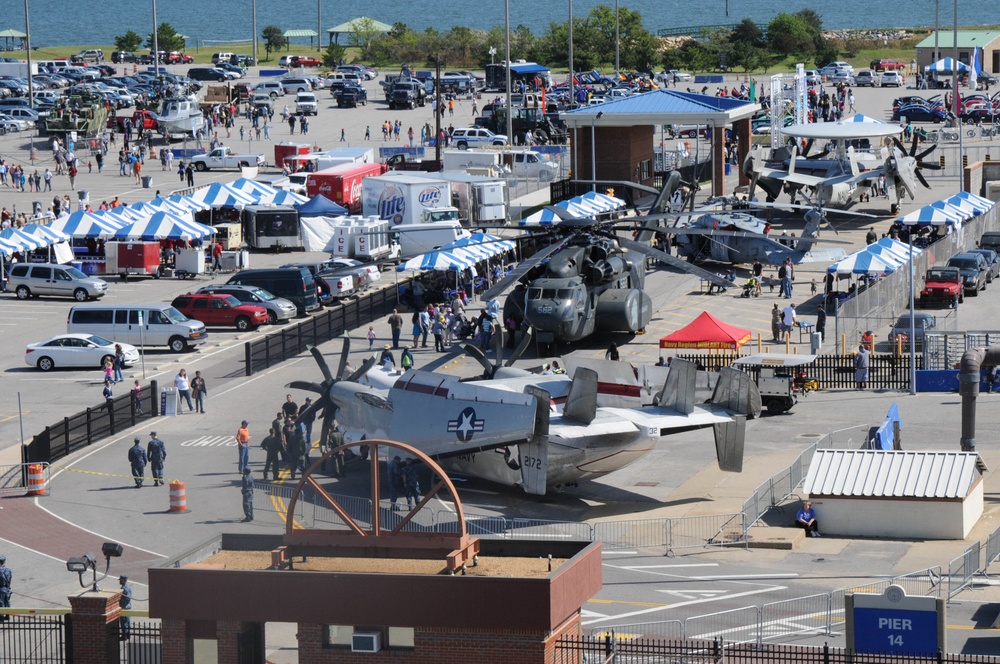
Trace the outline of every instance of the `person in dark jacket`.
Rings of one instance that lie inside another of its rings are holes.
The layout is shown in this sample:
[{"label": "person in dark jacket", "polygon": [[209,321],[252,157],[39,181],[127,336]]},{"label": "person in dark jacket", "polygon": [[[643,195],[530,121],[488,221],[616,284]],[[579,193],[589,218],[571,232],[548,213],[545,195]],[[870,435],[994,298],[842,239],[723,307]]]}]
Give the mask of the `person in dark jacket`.
[{"label": "person in dark jacket", "polygon": [[128,455],[128,459],[130,463],[131,473],[136,488],[141,488],[144,480],[144,469],[147,464],[147,456],[141,445],[140,437],[136,436],[133,445],[129,450]]},{"label": "person in dark jacket", "polygon": [[167,455],[164,442],[157,438],[155,431],[150,433],[151,439],[147,447],[146,452],[154,480],[154,486],[158,486],[164,484],[163,475],[164,462]]},{"label": "person in dark jacket", "polygon": [[242,522],[253,522],[253,493],[254,487],[250,467],[244,467],[241,482],[241,488],[243,507],[245,517]]}]

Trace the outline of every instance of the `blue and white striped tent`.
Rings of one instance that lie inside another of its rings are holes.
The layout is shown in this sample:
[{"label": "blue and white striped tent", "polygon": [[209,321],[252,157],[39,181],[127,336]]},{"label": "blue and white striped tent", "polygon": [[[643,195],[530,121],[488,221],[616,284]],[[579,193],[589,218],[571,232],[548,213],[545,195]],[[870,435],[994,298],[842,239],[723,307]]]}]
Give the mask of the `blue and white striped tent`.
[{"label": "blue and white striped tent", "polygon": [[850,117],[845,118],[838,123],[842,124],[847,123],[857,123],[880,124],[887,124],[885,121],[859,113],[858,113]]},{"label": "blue and white striped tent", "polygon": [[34,250],[50,246],[52,242],[34,236],[15,228],[6,228],[0,231],[0,239],[6,240],[9,243],[18,245],[22,247],[26,250]]},{"label": "blue and white striped tent", "polygon": [[178,240],[202,239],[211,236],[216,231],[212,227],[186,220],[166,212],[158,212],[147,218],[136,222],[120,229],[115,233],[114,238],[120,240],[161,240],[165,239]]},{"label": "blue and white striped tent", "polygon": [[442,271],[447,270],[458,271],[474,265],[478,259],[443,250],[440,250],[417,256],[397,266],[396,271],[417,270],[425,271],[436,270]]},{"label": "blue and white striped tent", "polygon": [[[543,209],[517,222],[519,226],[540,226],[557,225],[562,222],[562,219],[549,209]],[[553,207],[558,207],[568,211],[572,216],[583,218],[592,218],[595,213],[589,209],[582,207],[571,199],[556,203]]]},{"label": "blue and white striped tent", "polygon": [[[955,69],[956,62],[950,57],[945,57],[940,60],[924,67],[924,72],[938,74],[951,74]],[[969,70],[969,66],[961,62],[957,62],[957,71],[964,72]]]},{"label": "blue and white striped tent", "polygon": [[970,219],[974,214],[966,209],[949,203],[946,201],[940,200],[928,204],[932,207],[946,211],[958,216],[964,221]]},{"label": "blue and white striped tent", "polygon": [[880,246],[888,249],[894,253],[904,258],[908,259],[911,249],[914,256],[921,254],[923,249],[901,242],[892,238],[886,237],[878,240],[875,244],[869,246]]},{"label": "blue and white striped tent", "polygon": [[26,250],[20,245],[0,238],[0,256],[10,257],[15,253],[20,253]]},{"label": "blue and white striped tent", "polygon": [[267,197],[262,197],[259,202],[267,204],[281,205],[290,206],[301,205],[309,201],[307,197],[285,190],[277,190],[273,196]]},{"label": "blue and white striped tent", "polygon": [[229,185],[218,183],[214,183],[208,187],[196,191],[188,197],[192,200],[203,203],[212,208],[229,207],[241,208],[247,205],[257,204],[257,200],[251,195]]},{"label": "blue and white striped tent", "polygon": [[501,240],[497,237],[480,231],[472,234],[469,239],[473,242],[481,243],[484,242],[488,242],[501,249],[501,251],[508,251],[516,249],[516,243],[511,240]]},{"label": "blue and white striped tent", "polygon": [[50,225],[51,229],[62,232],[74,238],[104,238],[111,237],[121,227],[119,223],[109,218],[104,218],[91,212],[81,210],[64,217],[57,218]]},{"label": "blue and white striped tent", "polygon": [[625,201],[616,197],[606,194],[592,191],[588,191],[578,198],[594,203],[598,203],[602,205],[604,211],[610,211],[621,208],[625,206]]},{"label": "blue and white striped tent", "polygon": [[45,224],[26,224],[21,230],[35,237],[48,239],[52,245],[53,244],[70,240],[70,236],[62,231],[58,231]]},{"label": "blue and white striped tent", "polygon": [[950,204],[970,207],[977,210],[977,214],[983,213],[993,208],[997,204],[993,201],[964,191],[945,200]]},{"label": "blue and white striped tent", "polygon": [[894,271],[895,266],[882,257],[867,251],[861,250],[828,267],[826,272],[837,274],[886,274]]},{"label": "blue and white striped tent", "polygon": [[[212,207],[203,201],[195,200],[189,196],[175,195],[165,199],[166,201],[175,205],[180,206],[193,212],[207,210]],[[154,199],[151,202],[155,203],[158,199]]]},{"label": "blue and white striped tent", "polygon": [[921,226],[940,225],[954,225],[958,224],[962,221],[961,217],[951,212],[930,206],[926,206],[897,219],[896,221],[905,225],[917,225]]},{"label": "blue and white striped tent", "polygon": [[865,250],[866,252],[871,253],[881,258],[894,267],[897,268],[907,263],[907,258],[899,255],[894,251],[886,247],[875,244],[871,244]]}]

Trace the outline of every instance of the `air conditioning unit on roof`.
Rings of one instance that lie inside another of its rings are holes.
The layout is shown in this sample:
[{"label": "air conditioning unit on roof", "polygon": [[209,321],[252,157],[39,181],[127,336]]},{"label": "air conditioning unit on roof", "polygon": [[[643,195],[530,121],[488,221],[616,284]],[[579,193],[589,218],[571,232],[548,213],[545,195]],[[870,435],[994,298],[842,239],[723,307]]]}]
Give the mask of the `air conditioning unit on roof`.
[{"label": "air conditioning unit on roof", "polygon": [[355,632],[352,636],[352,652],[373,653],[379,652],[381,648],[381,632]]}]

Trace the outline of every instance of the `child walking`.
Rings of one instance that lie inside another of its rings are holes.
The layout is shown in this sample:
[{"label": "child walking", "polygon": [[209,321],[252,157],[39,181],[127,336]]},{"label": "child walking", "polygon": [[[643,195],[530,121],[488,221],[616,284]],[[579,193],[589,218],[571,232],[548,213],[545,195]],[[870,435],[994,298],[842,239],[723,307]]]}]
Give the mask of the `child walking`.
[{"label": "child walking", "polygon": [[367,333],[367,338],[369,342],[369,351],[372,351],[376,337],[375,330],[374,332],[373,326],[370,326]]}]

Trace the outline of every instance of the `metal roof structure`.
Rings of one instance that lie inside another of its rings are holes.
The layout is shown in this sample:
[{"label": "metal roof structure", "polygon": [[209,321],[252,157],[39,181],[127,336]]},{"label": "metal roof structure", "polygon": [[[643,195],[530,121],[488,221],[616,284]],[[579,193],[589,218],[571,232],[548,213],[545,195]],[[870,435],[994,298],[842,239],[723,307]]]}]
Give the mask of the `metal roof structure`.
[{"label": "metal roof structure", "polygon": [[305,29],[293,29],[284,31],[283,36],[287,38],[302,38],[306,37],[313,38],[318,36],[318,34],[315,30]]},{"label": "metal roof structure", "polygon": [[560,117],[569,127],[623,127],[664,124],[689,124],[723,126],[738,120],[750,118],[762,108],[758,104],[730,97],[721,97],[685,92],[674,89],[661,89],[638,94],[608,102],[560,113]]},{"label": "metal roof structure", "polygon": [[921,498],[926,499],[964,499],[981,479],[986,468],[978,454],[971,452],[935,452],[820,449],[814,453],[802,490],[811,497]]},{"label": "metal roof structure", "polygon": [[[1000,31],[982,30],[958,30],[958,48],[971,48],[975,46],[984,47],[1000,37]],[[940,31],[938,37],[938,49],[953,48],[953,30],[949,29]],[[930,35],[916,45],[918,49],[926,48],[933,49],[935,45],[935,35],[933,30]]]}]

